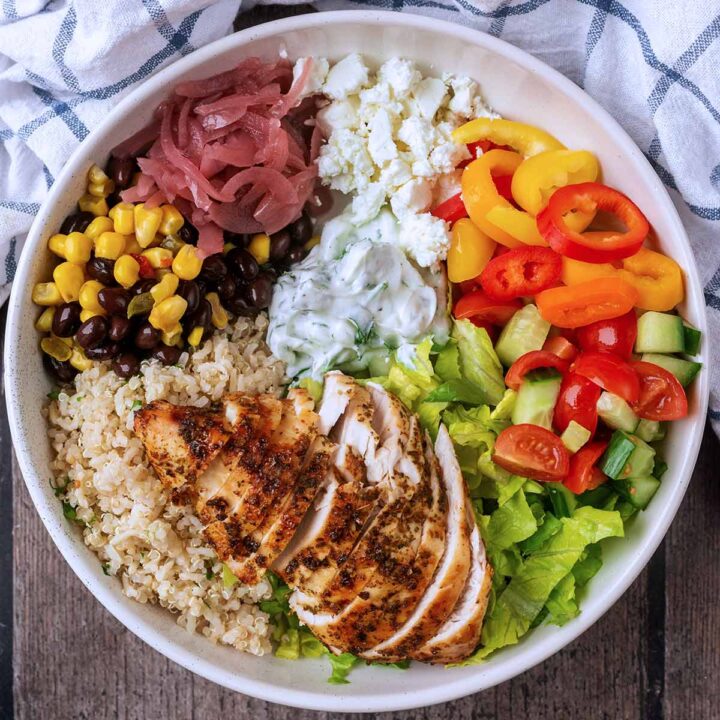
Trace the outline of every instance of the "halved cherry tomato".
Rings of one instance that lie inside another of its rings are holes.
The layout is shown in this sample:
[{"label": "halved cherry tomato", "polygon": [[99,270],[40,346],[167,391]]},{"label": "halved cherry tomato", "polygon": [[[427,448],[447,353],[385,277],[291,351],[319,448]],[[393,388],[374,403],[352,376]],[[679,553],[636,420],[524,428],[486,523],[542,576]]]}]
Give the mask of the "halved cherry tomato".
[{"label": "halved cherry tomato", "polygon": [[580,374],[571,371],[563,377],[553,416],[553,425],[558,433],[564,432],[572,419],[594,434],[597,426],[598,418],[596,405],[602,391],[598,385]]},{"label": "halved cherry tomato", "polygon": [[629,363],[633,370],[639,378],[640,387],[639,398],[631,404],[634,410],[639,417],[650,420],[659,421],[675,420],[688,416],[688,406],[687,397],[681,384],[670,372],[652,363],[641,361]]},{"label": "halved cherry tomato", "polygon": [[499,302],[492,299],[481,290],[477,290],[464,295],[456,304],[454,310],[454,317],[458,319],[468,318],[483,322],[488,322],[494,325],[505,325],[510,319],[523,305],[518,301]]},{"label": "halved cherry tomato", "polygon": [[569,363],[552,353],[540,350],[526,353],[516,360],[509,369],[505,377],[505,384],[512,389],[517,390],[520,386],[526,374],[531,371],[540,368],[553,368],[558,370],[562,373],[567,371]]},{"label": "halved cherry tomato", "polygon": [[594,442],[586,445],[571,457],[569,475],[563,484],[575,494],[580,494],[588,490],[595,489],[608,480],[605,474],[595,466],[596,463],[607,447],[608,442]]},{"label": "halved cherry tomato", "polygon": [[563,328],[577,328],[602,320],[618,317],[627,313],[634,307],[638,299],[638,291],[622,279],[616,278],[600,278],[571,286],[551,288],[538,293],[535,299],[539,311],[542,317],[553,325]]},{"label": "halved cherry tomato", "polygon": [[577,329],[577,339],[583,351],[604,351],[613,353],[625,359],[629,359],[633,351],[637,334],[637,316],[633,310],[619,317],[595,322]]},{"label": "halved cherry tomato", "polygon": [[554,336],[547,339],[544,344],[542,350],[555,354],[560,358],[569,362],[575,359],[578,353],[577,349],[570,340],[562,336]]},{"label": "halved cherry tomato", "polygon": [[520,424],[511,426],[502,431],[497,437],[492,458],[494,462],[510,472],[539,481],[562,481],[569,472],[570,459],[569,454],[559,437],[547,429],[531,424]]},{"label": "halved cherry tomato", "polygon": [[452,224],[460,219],[469,217],[463,201],[461,192],[453,196],[441,203],[431,211],[432,215]]},{"label": "halved cherry tomato", "polygon": [[493,258],[481,273],[480,280],[483,288],[488,295],[499,300],[508,300],[524,296],[531,296],[557,284],[560,280],[562,269],[562,261],[560,256],[548,248],[527,246],[515,248],[499,257]]},{"label": "halved cherry tomato", "polygon": [[573,370],[577,373],[584,376],[607,391],[619,396],[630,403],[636,403],[640,396],[640,381],[636,372],[631,365],[613,354],[602,352],[582,352],[574,363]]},{"label": "halved cherry tomato", "polygon": [[[562,255],[578,260],[594,263],[605,263],[629,257],[639,250],[649,231],[649,224],[643,213],[628,197],[616,190],[596,182],[588,182],[562,187],[554,192],[545,208],[537,216],[537,228],[551,247]],[[628,229],[624,232],[612,231],[583,234],[572,230],[566,223],[565,215],[576,210],[587,212],[601,210],[611,213],[618,217]]]}]

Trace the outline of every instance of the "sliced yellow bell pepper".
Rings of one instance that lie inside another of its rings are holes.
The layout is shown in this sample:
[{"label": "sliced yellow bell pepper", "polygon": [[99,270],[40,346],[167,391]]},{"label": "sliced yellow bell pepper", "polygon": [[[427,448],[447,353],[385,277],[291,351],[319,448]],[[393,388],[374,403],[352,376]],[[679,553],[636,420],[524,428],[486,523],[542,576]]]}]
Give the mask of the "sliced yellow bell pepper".
[{"label": "sliced yellow bell pepper", "polygon": [[635,288],[640,295],[636,306],[642,309],[662,312],[671,310],[684,299],[684,286],[682,269],[674,260],[663,254],[643,247],[636,254],[621,261],[623,267],[617,268],[611,264],[598,264],[581,262],[564,257],[562,279],[566,285],[574,285],[594,279],[606,277],[619,277]]},{"label": "sliced yellow bell pepper", "polygon": [[522,244],[541,245],[547,244],[538,231],[534,219],[528,214],[513,207],[511,203],[499,194],[493,180],[493,175],[512,175],[522,163],[522,157],[518,153],[504,150],[490,150],[465,168],[462,177],[462,195],[464,203],[470,217],[477,227],[494,240],[510,248],[516,247]]},{"label": "sliced yellow bell pepper", "polygon": [[522,123],[508,120],[491,118],[477,118],[457,128],[452,134],[453,140],[459,144],[466,144],[482,140],[489,140],[500,146],[506,145],[513,148],[526,157],[531,157],[545,151],[565,149],[565,146],[550,134],[536,127]]},{"label": "sliced yellow bell pepper", "polygon": [[468,218],[463,218],[453,223],[450,246],[447,258],[448,277],[451,282],[458,283],[477,277],[484,269],[492,258],[497,243],[481,230]]}]

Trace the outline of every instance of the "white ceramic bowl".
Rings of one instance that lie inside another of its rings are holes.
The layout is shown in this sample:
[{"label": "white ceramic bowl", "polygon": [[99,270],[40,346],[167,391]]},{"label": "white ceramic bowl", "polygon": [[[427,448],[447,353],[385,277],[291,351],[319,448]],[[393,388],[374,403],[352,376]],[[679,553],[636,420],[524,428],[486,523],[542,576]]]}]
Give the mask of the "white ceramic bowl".
[{"label": "white ceramic bowl", "polygon": [[[64,169],[35,220],[20,261],[10,301],[5,348],[5,384],[13,441],[29,492],[49,533],[81,581],[113,615],[145,642],[192,671],[236,691],[283,704],[329,711],[384,711],[417,707],[455,699],[484,689],[511,678],[550,656],[582,633],[617,600],[643,568],[662,539],[682,500],[696,459],[704,426],[708,392],[708,372],[701,373],[692,390],[690,417],[672,426],[664,451],[670,468],[651,506],[630,525],[627,539],[606,542],[604,567],[591,582],[579,617],[562,627],[539,627],[519,644],[499,652],[481,666],[452,670],[416,664],[403,673],[365,666],[354,671],[349,686],[327,685],[328,666],[325,660],[289,662],[270,657],[257,658],[209,643],[203,637],[186,633],[168,612],[126,599],[116,578],[105,576],[97,559],[84,545],[79,534],[63,518],[60,506],[48,484],[51,458],[41,409],[51,384],[42,369],[31,299],[32,284],[47,278],[50,258],[45,243],[82,194],[86,169],[93,161],[103,165],[109,149],[147,123],[155,106],[178,81],[206,77],[226,69],[244,57],[257,54],[271,59],[284,49],[291,58],[319,54],[335,60],[355,50],[376,63],[393,56],[409,57],[434,74],[446,71],[475,76],[490,104],[504,116],[540,125],[571,147],[590,149],[601,159],[605,182],[629,193],[650,219],[665,252],[672,255],[687,272],[687,298],[682,313],[705,332],[706,322],[702,291],[685,231],[664,188],[640,151],[614,120],[570,81],[527,54],[495,38],[457,25],[405,14],[361,11],[324,13],[295,17],[246,30],[206,46],[157,74],[119,104],[79,148]],[[114,663],[110,655],[99,661]]]}]

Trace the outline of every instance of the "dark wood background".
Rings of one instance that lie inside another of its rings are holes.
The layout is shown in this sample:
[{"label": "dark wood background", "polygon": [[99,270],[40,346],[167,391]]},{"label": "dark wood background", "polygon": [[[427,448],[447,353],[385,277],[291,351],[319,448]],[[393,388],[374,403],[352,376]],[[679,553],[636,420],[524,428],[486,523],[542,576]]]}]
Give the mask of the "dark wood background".
[{"label": "dark wood background", "polygon": [[[384,720],[562,720],[566,719],[717,720],[720,713],[720,445],[708,427],[691,487],[664,543],[629,591],[594,627],[560,653],[520,677],[478,695],[436,707],[381,715]],[[27,720],[203,720],[207,718],[232,718],[236,720],[319,720],[332,715],[287,708],[229,692],[180,668],[137,639],[105,611],[79,583],[53,545],[36,514],[13,457],[6,416],[0,415],[0,670],[0,717]],[[260,8],[238,18],[239,27],[299,11]]]}]

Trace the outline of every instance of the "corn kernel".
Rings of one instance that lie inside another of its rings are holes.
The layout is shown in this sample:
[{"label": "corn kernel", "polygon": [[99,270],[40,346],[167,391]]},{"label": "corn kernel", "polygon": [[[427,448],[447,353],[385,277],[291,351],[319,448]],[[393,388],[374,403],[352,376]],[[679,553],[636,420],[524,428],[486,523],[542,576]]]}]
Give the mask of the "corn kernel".
[{"label": "corn kernel", "polygon": [[82,264],[87,263],[90,258],[93,244],[93,241],[83,233],[79,232],[72,232],[67,237],[65,241],[65,258],[70,262],[77,264]]},{"label": "corn kernel", "polygon": [[81,323],[91,318],[102,314],[95,311],[86,309],[82,309],[80,313],[80,319]]},{"label": "corn kernel", "polygon": [[135,235],[137,240],[141,247],[147,248],[155,241],[155,237],[163,217],[163,210],[159,207],[150,209],[146,209],[143,204],[138,204],[134,206],[134,215]]},{"label": "corn kernel", "polygon": [[88,184],[97,184],[110,179],[101,167],[94,163],[88,170],[87,179]]},{"label": "corn kernel", "polygon": [[193,328],[188,337],[188,343],[193,347],[197,347],[201,342],[204,330],[203,326],[200,326]]},{"label": "corn kernel", "polygon": [[307,251],[311,250],[311,249],[319,244],[321,240],[319,236],[313,236],[305,243],[304,248]]},{"label": "corn kernel", "polygon": [[173,272],[179,277],[184,280],[192,280],[198,276],[202,268],[202,259],[200,258],[196,247],[187,243],[179,250],[172,263]]},{"label": "corn kernel", "polygon": [[224,244],[223,249],[223,255],[227,255],[230,251],[231,250],[235,248],[236,246],[234,243],[228,242]]},{"label": "corn kernel", "polygon": [[173,346],[171,345],[182,346],[182,327],[178,322],[171,330],[162,332],[161,335],[161,341],[166,345]]},{"label": "corn kernel", "polygon": [[113,221],[108,217],[100,216],[102,217],[97,217],[89,224],[84,233],[87,237],[94,241],[103,233],[113,231],[114,227]]},{"label": "corn kernel", "polygon": [[260,233],[253,236],[247,249],[253,256],[260,265],[267,263],[270,255],[270,239],[268,235],[264,233]]},{"label": "corn kernel", "polygon": [[55,309],[54,307],[47,307],[36,320],[35,325],[36,330],[47,333],[51,330]]},{"label": "corn kernel", "polygon": [[115,280],[123,287],[127,289],[133,285],[138,281],[140,267],[138,262],[130,254],[126,254],[119,257],[115,263],[113,272]]},{"label": "corn kernel", "polygon": [[181,213],[172,205],[161,205],[162,215],[162,220],[159,227],[160,234],[165,235],[171,235],[177,233],[184,224],[184,219]]},{"label": "corn kernel", "polygon": [[48,247],[51,252],[60,257],[65,258],[65,244],[67,236],[63,234],[55,234],[49,238],[48,243]]},{"label": "corn kernel", "polygon": [[114,226],[114,231],[125,235],[129,235],[133,233],[135,228],[134,211],[134,207],[132,203],[121,202],[114,206],[109,212],[109,217],[113,220]]},{"label": "corn kernel", "polygon": [[37,283],[34,287],[32,293],[32,299],[35,304],[42,306],[54,306],[62,304],[63,300],[60,291],[55,282],[46,282],[42,283]]},{"label": "corn kernel", "polygon": [[100,183],[89,183],[87,186],[87,193],[93,197],[102,198],[106,198],[115,190],[115,182],[108,178]]},{"label": "corn kernel", "polygon": [[79,292],[79,303],[83,309],[90,310],[97,314],[105,314],[105,310],[99,302],[97,293],[105,287],[99,281],[95,280],[89,280],[84,282]]},{"label": "corn kernel", "polygon": [[125,236],[116,232],[104,232],[95,240],[95,253],[96,257],[111,259],[116,260],[125,252],[126,242]]},{"label": "corn kernel", "polygon": [[68,262],[64,262],[55,267],[53,274],[53,279],[60,293],[64,302],[70,302],[78,300],[80,289],[85,281],[83,268],[78,265]]},{"label": "corn kernel", "polygon": [[149,290],[156,304],[157,304],[174,295],[177,290],[179,283],[179,278],[175,275],[171,273],[163,276],[160,281]]},{"label": "corn kernel", "polygon": [[143,249],[138,243],[136,238],[134,234],[126,236],[125,254],[135,254],[139,255],[142,253]]},{"label": "corn kernel", "polygon": [[105,198],[101,198],[95,197],[89,194],[84,194],[78,201],[79,209],[85,212],[89,212],[96,216],[107,216],[109,210],[107,202]]},{"label": "corn kernel", "polygon": [[72,353],[71,348],[59,338],[52,335],[42,339],[40,344],[43,351],[44,352],[55,359],[61,362],[67,361],[71,357]]},{"label": "corn kernel", "polygon": [[74,346],[72,349],[69,361],[72,366],[80,372],[82,372],[91,368],[93,364],[91,360],[87,358],[81,348]]},{"label": "corn kernel", "polygon": [[150,264],[154,269],[169,268],[173,263],[173,255],[170,250],[160,247],[153,247],[142,252],[142,255],[147,258]]},{"label": "corn kernel", "polygon": [[228,323],[228,317],[227,313],[221,304],[218,294],[215,292],[206,293],[206,298],[210,304],[212,309],[211,318],[212,323],[216,328],[221,329],[225,328]]},{"label": "corn kernel", "polygon": [[149,315],[148,320],[152,326],[164,332],[171,333],[175,330],[178,325],[180,319],[187,309],[187,301],[179,295],[173,295],[155,304]]}]

